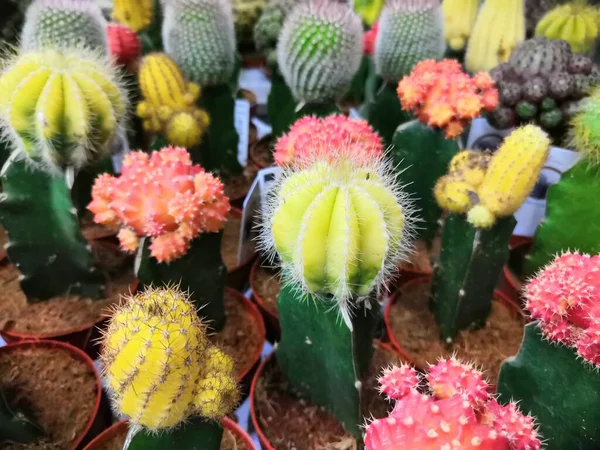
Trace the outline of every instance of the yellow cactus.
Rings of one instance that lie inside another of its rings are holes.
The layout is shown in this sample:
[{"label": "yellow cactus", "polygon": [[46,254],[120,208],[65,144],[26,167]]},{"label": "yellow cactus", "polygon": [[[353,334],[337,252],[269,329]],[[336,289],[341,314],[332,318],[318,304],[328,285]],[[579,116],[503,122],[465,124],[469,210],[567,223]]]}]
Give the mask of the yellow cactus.
[{"label": "yellow cactus", "polygon": [[468,41],[476,19],[479,6],[479,0],[443,0],[442,4],[442,8],[444,19],[444,37],[447,43],[453,50],[458,51],[462,50],[466,45]]},{"label": "yellow cactus", "polygon": [[573,52],[583,54],[588,54],[591,50],[599,31],[598,26],[598,8],[580,2],[574,2],[556,7],[543,16],[539,23],[537,24],[535,32],[536,36],[544,36],[549,39],[564,40],[570,44]]},{"label": "yellow cactus", "polygon": [[111,67],[90,53],[80,50],[47,50],[24,52],[7,62],[0,78],[0,115],[5,125],[4,131],[16,151],[23,152],[33,160],[51,167],[71,165],[78,168],[95,158],[106,156],[115,133],[126,112],[126,97],[119,80]]},{"label": "yellow cactus", "polygon": [[143,99],[137,106],[137,115],[142,118],[144,127],[148,131],[154,133],[163,133],[168,142],[176,146],[190,148],[199,144],[210,121],[207,113],[196,107],[196,102],[200,96],[200,87],[193,83],[186,82],[180,70],[172,59],[164,53],[154,53],[145,57],[142,61],[139,73],[139,84]]},{"label": "yellow cactus", "polygon": [[152,430],[157,430],[174,427],[192,415],[200,415],[207,418],[220,419],[230,412],[238,401],[239,395],[232,359],[220,350],[211,346],[206,335],[206,330],[187,295],[172,288],[150,289],[131,298],[115,309],[103,340],[103,375],[106,379],[115,407],[122,413],[128,416],[131,423]]},{"label": "yellow cactus", "polygon": [[153,22],[154,8],[154,0],[113,0],[113,8],[112,17],[115,21],[125,25],[137,33],[148,27]]},{"label": "yellow cactus", "polygon": [[355,0],[353,6],[355,11],[363,20],[367,25],[371,26],[378,20],[386,0]]},{"label": "yellow cactus", "polygon": [[483,180],[490,160],[492,155],[488,153],[466,150],[456,154],[452,160],[449,167],[449,173],[456,176],[473,187],[478,187]]},{"label": "yellow cactus", "polygon": [[465,213],[470,209],[472,205],[471,201],[472,195],[475,192],[476,188],[458,177],[451,175],[446,175],[438,180],[434,189],[434,195],[437,202],[441,208],[454,213]]}]

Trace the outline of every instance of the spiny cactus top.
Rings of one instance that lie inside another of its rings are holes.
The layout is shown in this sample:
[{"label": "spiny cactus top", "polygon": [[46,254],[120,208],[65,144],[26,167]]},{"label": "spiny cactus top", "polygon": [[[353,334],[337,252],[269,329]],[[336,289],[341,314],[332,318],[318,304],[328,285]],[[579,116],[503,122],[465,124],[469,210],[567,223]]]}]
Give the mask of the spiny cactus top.
[{"label": "spiny cactus top", "polygon": [[448,174],[438,180],[434,190],[435,197],[440,207],[455,213],[468,213],[468,221],[475,226],[482,228],[489,228],[494,224],[497,218],[510,216],[516,212],[530,193],[538,179],[540,171],[547,158],[551,142],[547,135],[539,128],[533,125],[528,125],[517,129],[506,138],[501,146],[491,158],[487,155],[479,152],[464,151],[457,154],[451,162]]},{"label": "spiny cactus top", "polygon": [[132,425],[154,431],[175,427],[193,414],[212,419],[220,419],[232,411],[238,400],[239,394],[233,362],[229,356],[208,342],[206,331],[187,295],[174,288],[169,287],[157,289],[151,288],[128,299],[114,309],[108,328],[104,334],[101,358],[103,363],[103,375],[107,382],[113,406],[117,412],[126,415]]},{"label": "spiny cactus top", "polygon": [[278,65],[287,83],[298,101],[310,103],[326,103],[335,101],[345,93],[360,65],[362,50],[362,38],[363,30],[361,20],[348,5],[322,0],[311,0],[296,6],[284,22],[277,48]]},{"label": "spiny cactus top", "polygon": [[304,162],[312,162],[317,152],[325,158],[330,150],[335,158],[336,149],[344,146],[357,158],[377,158],[383,154],[383,147],[381,139],[365,120],[353,120],[341,115],[335,115],[320,119],[310,115],[300,119],[293,125],[288,133],[279,138],[275,146],[274,158],[277,165],[284,166],[291,164],[300,165]]},{"label": "spiny cactus top", "polygon": [[135,32],[126,26],[118,24],[110,23],[107,27],[107,33],[109,54],[117,64],[125,67],[128,72],[137,72],[139,59],[141,58],[142,48],[140,39]]},{"label": "spiny cactus top", "polygon": [[164,53],[153,53],[144,57],[141,63],[139,73],[139,84],[143,99],[138,105],[137,113],[143,120],[144,129],[152,133],[163,133],[169,144],[188,148],[194,147],[200,143],[210,121],[208,114],[195,105],[201,93],[200,87],[194,83],[187,83],[174,61]]},{"label": "spiny cactus top", "polygon": [[[393,449],[414,450],[466,449],[477,450],[537,450],[542,446],[533,418],[520,413],[516,405],[512,403],[502,406],[489,394],[489,385],[483,378],[481,372],[455,358],[441,360],[430,368],[425,378],[407,365],[385,369],[379,380],[381,392],[397,403],[387,418],[377,419],[367,425],[364,442],[366,450],[382,450]],[[432,395],[426,395],[419,392],[426,380]]]},{"label": "spiny cactus top", "polygon": [[3,131],[14,150],[23,153],[32,160],[51,168],[70,165],[79,168],[91,160],[106,156],[116,131],[126,112],[126,96],[112,66],[83,50],[70,50],[60,51],[48,49],[39,51],[24,52],[7,61],[0,79],[0,114],[4,127]]},{"label": "spiny cactus top", "polygon": [[440,62],[429,60],[422,61],[415,66],[410,75],[403,78],[398,85],[397,91],[404,109],[415,113],[419,119],[433,127],[442,128],[448,138],[457,138],[463,132],[465,125],[480,115],[482,111],[492,111],[498,104],[498,92],[495,88],[493,81],[487,73],[479,73],[473,78],[462,72],[460,64],[454,60],[446,59]]},{"label": "spiny cactus top", "polygon": [[589,161],[593,164],[600,164],[600,86],[596,86],[590,92],[590,96],[583,102],[581,109],[573,118],[570,123],[570,128],[568,136],[569,148],[573,149],[579,152]]},{"label": "spiny cactus top", "polygon": [[428,59],[442,59],[445,49],[445,43],[443,37],[443,23],[439,0],[388,0],[383,8],[379,22],[379,30],[377,36],[374,59],[377,74],[387,81],[395,84],[404,76],[409,74],[415,65],[420,61]]},{"label": "spiny cactus top", "polygon": [[164,0],[163,42],[166,53],[172,57],[188,79],[203,87],[207,86],[227,83],[232,75],[235,64],[236,45],[234,25],[231,2],[227,0]]},{"label": "spiny cactus top", "polygon": [[55,48],[68,48],[78,46],[84,46],[93,50],[98,50],[104,53],[107,51],[106,22],[97,3],[89,0],[35,0],[27,10],[21,38],[21,47],[25,50],[38,49],[46,47]]},{"label": "spiny cactus top", "polygon": [[113,0],[113,5],[112,18],[116,21],[128,27],[137,33],[145,29],[152,23],[154,14],[154,0]]},{"label": "spiny cactus top", "polygon": [[92,191],[92,201],[87,208],[95,214],[94,221],[112,227],[121,227],[118,237],[123,248],[127,251],[133,252],[138,248],[140,236],[152,237],[151,255],[161,262],[169,262],[182,256],[189,248],[191,240],[203,233],[220,231],[224,226],[230,207],[229,201],[223,192],[223,185],[219,179],[204,171],[200,166],[192,164],[189,154],[185,149],[170,147],[149,154],[142,152],[132,152],[125,156],[121,176],[115,177],[105,174],[97,178]]},{"label": "spiny cactus top", "polygon": [[557,257],[529,282],[525,291],[527,300],[526,307],[533,319],[537,320],[544,336],[550,341],[574,348],[583,360],[600,368],[600,255],[591,256],[568,252]]}]

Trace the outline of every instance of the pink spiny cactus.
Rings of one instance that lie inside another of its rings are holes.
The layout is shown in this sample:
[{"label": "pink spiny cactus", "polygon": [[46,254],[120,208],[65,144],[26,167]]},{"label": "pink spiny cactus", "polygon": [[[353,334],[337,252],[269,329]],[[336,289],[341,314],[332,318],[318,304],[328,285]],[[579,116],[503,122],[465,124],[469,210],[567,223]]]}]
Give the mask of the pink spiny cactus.
[{"label": "pink spiny cactus", "polygon": [[363,54],[372,56],[374,54],[375,46],[379,26],[379,22],[375,22],[370,30],[366,31],[363,35]]},{"label": "pink spiny cactus", "polygon": [[353,120],[341,115],[334,115],[321,119],[311,116],[304,117],[295,122],[288,133],[280,138],[276,143],[274,157],[276,164],[280,166],[297,165],[302,165],[303,161],[311,161],[317,156],[325,157],[335,149],[343,148],[358,158],[370,159],[374,156],[378,157],[384,152],[381,139],[365,120]]},{"label": "pink spiny cactus", "polygon": [[142,48],[140,40],[135,32],[126,26],[114,23],[110,23],[107,27],[107,34],[109,53],[115,59],[116,63],[126,67],[129,72],[137,72],[137,67],[142,54]]},{"label": "pink spiny cactus", "polygon": [[530,281],[526,288],[527,308],[532,318],[540,321],[539,326],[546,339],[569,346],[575,349],[580,357],[600,368],[600,255],[592,256],[569,252],[559,256]]},{"label": "pink spiny cactus", "polygon": [[217,232],[223,228],[230,209],[229,201],[223,192],[223,185],[220,180],[192,163],[188,152],[181,148],[169,147],[148,155],[142,152],[134,152],[127,155],[124,159],[121,176],[115,177],[105,174],[97,178],[92,191],[92,201],[87,208],[95,214],[94,221],[110,227],[121,228],[118,235],[121,245],[126,251],[133,252],[138,248],[140,237],[152,237],[151,254],[160,262],[169,262],[180,257],[188,251],[191,241],[202,233]]},{"label": "pink spiny cactus", "polygon": [[421,394],[417,390],[422,384],[416,371],[405,365],[386,369],[380,379],[381,391],[397,401],[388,418],[373,420],[367,427],[364,441],[366,450],[451,450],[455,449],[472,450],[538,450],[541,446],[533,418],[521,414],[515,404],[500,405],[488,394],[488,385],[479,372],[468,365],[451,358],[441,360],[430,369],[426,378],[432,395]]}]

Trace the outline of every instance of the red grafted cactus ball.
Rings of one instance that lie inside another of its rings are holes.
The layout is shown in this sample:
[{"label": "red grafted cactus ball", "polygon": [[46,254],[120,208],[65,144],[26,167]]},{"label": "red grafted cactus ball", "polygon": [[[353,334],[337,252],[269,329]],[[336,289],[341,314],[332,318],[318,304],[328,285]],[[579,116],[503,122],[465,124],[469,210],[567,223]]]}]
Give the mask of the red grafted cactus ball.
[{"label": "red grafted cactus ball", "polygon": [[129,72],[136,72],[139,61],[141,57],[142,49],[141,43],[136,33],[126,26],[120,24],[110,23],[107,27],[107,33],[109,52],[116,62],[118,64],[126,67]]}]

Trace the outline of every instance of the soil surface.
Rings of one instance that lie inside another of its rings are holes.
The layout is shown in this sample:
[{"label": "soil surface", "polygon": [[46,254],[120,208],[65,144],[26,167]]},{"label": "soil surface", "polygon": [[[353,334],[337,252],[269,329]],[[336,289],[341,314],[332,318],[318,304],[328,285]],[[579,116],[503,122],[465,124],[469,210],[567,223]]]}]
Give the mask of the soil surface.
[{"label": "soil surface", "polygon": [[252,278],[250,281],[255,298],[259,298],[263,307],[274,316],[278,316],[277,298],[282,286],[278,272],[276,270],[265,267],[259,264],[252,273]]},{"label": "soil surface", "polygon": [[250,188],[255,178],[259,168],[249,160],[248,163],[244,170],[243,174],[236,176],[229,177],[223,180],[224,186],[224,194],[233,202],[237,200],[243,200]]},{"label": "soil surface", "polygon": [[485,371],[485,375],[490,383],[496,383],[500,367],[504,359],[517,354],[523,337],[525,320],[515,311],[510,309],[500,301],[493,301],[492,311],[484,328],[476,330],[464,330],[459,333],[454,344],[448,349],[440,339],[435,319],[428,307],[428,299],[430,283],[417,284],[396,301],[390,308],[389,318],[395,339],[414,360],[415,364],[421,367],[426,367],[428,363],[435,363],[438,358],[451,356],[454,352],[459,359],[473,362]]},{"label": "soil surface", "polygon": [[274,165],[274,149],[275,141],[272,135],[268,135],[257,141],[255,145],[250,148],[250,152],[252,160],[262,167],[269,167]]},{"label": "soil surface", "polygon": [[439,237],[434,239],[431,250],[424,241],[420,240],[415,241],[413,247],[413,253],[411,253],[409,261],[400,264],[400,270],[404,270],[416,272],[424,274],[431,274],[433,271],[433,267],[438,258],[439,258],[441,245],[441,240]]},{"label": "soil surface", "polygon": [[92,369],[62,349],[31,348],[8,353],[0,353],[0,388],[6,393],[11,407],[22,411],[43,428],[48,435],[44,440],[34,444],[2,446],[2,450],[68,450],[76,438],[84,431],[94,411],[97,394],[96,378]]},{"label": "soil surface", "polygon": [[221,252],[223,261],[229,273],[248,261],[243,261],[242,264],[238,265],[238,249],[241,230],[241,217],[234,214],[230,214],[225,225],[221,245]]},{"label": "soil surface", "polygon": [[[276,450],[316,450],[353,450],[358,449],[356,439],[344,431],[340,423],[324,409],[299,398],[277,367],[275,357],[267,365],[257,383],[254,402],[258,421],[264,434]],[[373,417],[378,418],[384,417],[392,408],[391,404],[378,394],[377,385],[377,377],[383,368],[400,361],[394,354],[378,350],[375,354],[370,369],[363,379],[362,391],[363,399],[363,415],[365,419]]]}]

